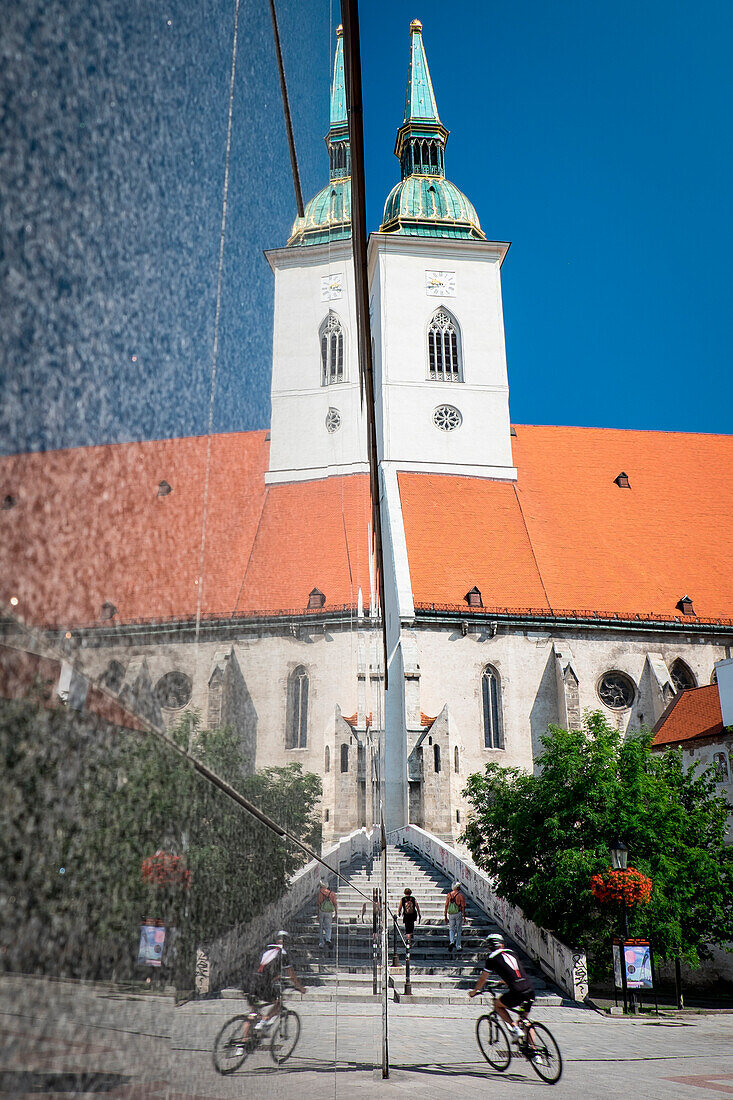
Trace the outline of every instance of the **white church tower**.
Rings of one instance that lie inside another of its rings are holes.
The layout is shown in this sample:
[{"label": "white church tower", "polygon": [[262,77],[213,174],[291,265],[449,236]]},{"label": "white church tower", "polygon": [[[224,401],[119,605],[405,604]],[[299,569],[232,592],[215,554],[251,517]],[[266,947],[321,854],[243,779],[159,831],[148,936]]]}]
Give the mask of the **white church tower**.
[{"label": "white church tower", "polygon": [[411,42],[404,120],[398,132],[395,153],[400,162],[402,178],[388,196],[379,233],[371,235],[369,257],[380,458],[386,467],[516,480],[511,454],[507,375],[500,270],[509,245],[487,241],[472,203],[445,177],[444,156],[448,132],[440,121],[423,45],[420,21],[414,20],[410,26]]},{"label": "white church tower", "polygon": [[287,247],[265,253],[275,275],[270,465],[265,479],[269,483],[309,480],[367,471],[366,426],[361,404],[358,366],[353,257],[351,241],[351,174],[345,89],[342,28],[338,28],[330,108],[330,127],[326,137],[330,166],[328,185],[306,204],[303,218],[296,218]]}]

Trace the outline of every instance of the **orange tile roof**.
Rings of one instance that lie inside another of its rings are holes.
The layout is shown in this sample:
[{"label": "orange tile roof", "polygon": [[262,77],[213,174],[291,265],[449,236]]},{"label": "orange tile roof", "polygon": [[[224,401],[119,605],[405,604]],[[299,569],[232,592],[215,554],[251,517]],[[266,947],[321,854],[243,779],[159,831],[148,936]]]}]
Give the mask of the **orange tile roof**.
[{"label": "orange tile roof", "polygon": [[[498,609],[651,616],[668,620],[680,616],[675,604],[689,593],[698,619],[733,620],[733,437],[564,427],[518,426],[512,441],[518,484],[449,475],[399,474],[415,602],[465,606],[464,596],[474,584],[481,590],[484,606]],[[622,470],[629,475],[630,489],[619,488],[613,480]]]},{"label": "orange tile roof", "polygon": [[[264,431],[212,436],[202,593],[198,587],[207,449],[207,437],[104,446],[0,458],[0,499],[11,494],[18,505],[0,512],[0,600],[18,599],[18,612],[30,623],[71,626],[98,623],[105,600],[119,609],[115,622],[195,617],[199,603],[202,615],[215,618],[304,611],[314,586],[326,594],[325,610],[356,605],[358,589],[369,599],[368,536],[370,513],[368,477],[359,475],[266,487],[268,445]],[[413,592],[417,607],[452,607],[469,614],[464,596],[476,584],[486,609],[511,613],[637,616],[668,620],[681,617],[675,605],[683,595],[691,595],[698,620],[733,622],[733,437],[581,428],[518,426],[513,444],[518,484],[452,475],[401,473],[399,479]],[[613,480],[623,469],[632,488],[620,489]],[[162,479],[173,487],[169,496],[156,495]]]},{"label": "orange tile roof", "polygon": [[717,685],[710,685],[685,690],[675,697],[654,728],[655,737],[653,743],[655,747],[686,742],[700,738],[719,736],[723,731],[722,716],[719,693]]},{"label": "orange tile roof", "polygon": [[[207,437],[197,437],[0,457],[0,499],[13,495],[17,506],[0,511],[0,601],[17,600],[17,613],[30,624],[76,626],[99,623],[102,604],[107,601],[119,610],[114,622],[195,617],[198,609]],[[326,608],[356,603],[359,585],[369,601],[368,537],[369,495],[368,476],[354,476],[298,485],[264,486],[269,448],[263,431],[212,436],[200,613],[216,617],[305,609],[310,591],[316,585],[326,594]],[[158,496],[158,485],[164,479],[173,489],[167,496]]]}]

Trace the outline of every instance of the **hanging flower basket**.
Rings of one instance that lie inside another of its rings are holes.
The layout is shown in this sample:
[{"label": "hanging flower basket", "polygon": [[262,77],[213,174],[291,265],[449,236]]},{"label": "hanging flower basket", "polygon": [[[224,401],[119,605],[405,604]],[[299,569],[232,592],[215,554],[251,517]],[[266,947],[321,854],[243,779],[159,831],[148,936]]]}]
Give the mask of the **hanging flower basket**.
[{"label": "hanging flower basket", "polygon": [[608,869],[602,873],[592,876],[590,885],[592,893],[597,900],[604,903],[612,902],[623,903],[630,907],[648,903],[651,897],[653,883],[651,879],[633,867],[629,867],[625,870]]},{"label": "hanging flower basket", "polygon": [[175,886],[189,890],[191,882],[191,872],[186,868],[183,857],[160,850],[142,861],[142,879],[149,884],[159,886]]}]

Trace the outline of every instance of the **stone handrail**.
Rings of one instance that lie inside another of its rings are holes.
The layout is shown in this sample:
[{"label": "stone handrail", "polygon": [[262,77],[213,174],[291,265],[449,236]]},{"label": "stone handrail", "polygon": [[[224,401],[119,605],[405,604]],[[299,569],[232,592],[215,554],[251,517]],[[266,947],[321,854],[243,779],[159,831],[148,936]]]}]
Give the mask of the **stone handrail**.
[{"label": "stone handrail", "polygon": [[408,845],[454,881],[461,881],[463,891],[475,901],[532,960],[538,964],[545,974],[573,1000],[584,1001],[588,994],[586,953],[568,947],[548,931],[539,927],[527,918],[522,911],[497,895],[489,877],[468,858],[435,837],[413,824],[388,833],[389,843]]}]

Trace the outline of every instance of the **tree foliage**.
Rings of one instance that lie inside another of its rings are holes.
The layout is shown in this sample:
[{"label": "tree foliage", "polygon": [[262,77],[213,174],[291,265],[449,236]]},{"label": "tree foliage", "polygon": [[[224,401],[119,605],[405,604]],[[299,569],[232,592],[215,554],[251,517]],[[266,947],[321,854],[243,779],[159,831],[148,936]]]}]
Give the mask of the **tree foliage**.
[{"label": "tree foliage", "polygon": [[[183,982],[192,984],[194,948],[247,920],[282,893],[291,875],[306,859],[300,849],[287,844],[200,776],[182,757],[148,735],[117,728],[64,707],[46,708],[39,699],[0,701],[0,926],[2,930],[0,965],[90,977],[117,977],[134,975],[140,922],[145,917],[161,918],[178,929],[178,964]],[[319,777],[303,772],[298,763],[245,776],[238,739],[231,729],[205,730],[195,713],[187,712],[170,734],[175,739],[307,844],[320,844]],[[183,856],[192,876],[190,890],[150,885],[142,879],[142,861],[161,849]]]},{"label": "tree foliage", "polygon": [[649,732],[627,740],[598,713],[586,715],[582,731],[549,727],[536,775],[492,764],[470,778],[465,792],[474,812],[463,837],[478,865],[495,877],[499,893],[524,911],[532,920],[595,957],[595,973],[605,969],[610,933],[621,930],[621,914],[618,905],[598,903],[591,893],[590,878],[609,866],[609,841],[619,835],[629,847],[629,863],[654,880],[650,903],[629,911],[630,934],[649,937],[660,957],[681,957],[696,967],[708,944],[725,944],[733,939],[733,851],[725,843],[726,819],[732,808],[719,791],[715,769],[684,766],[680,751],[652,752]]}]

